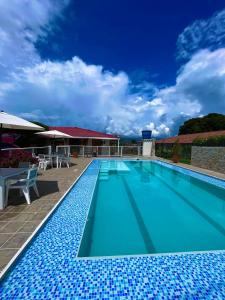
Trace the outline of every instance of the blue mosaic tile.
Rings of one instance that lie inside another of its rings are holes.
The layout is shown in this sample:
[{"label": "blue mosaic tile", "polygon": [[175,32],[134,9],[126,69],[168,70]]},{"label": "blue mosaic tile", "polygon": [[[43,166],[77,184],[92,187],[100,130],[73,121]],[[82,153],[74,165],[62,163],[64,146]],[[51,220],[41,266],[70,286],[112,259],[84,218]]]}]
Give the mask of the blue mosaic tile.
[{"label": "blue mosaic tile", "polygon": [[49,219],[18,260],[15,265],[8,273],[1,283],[0,292],[0,299],[225,299],[225,252],[200,253],[172,255],[152,255],[110,258],[86,259],[78,259],[77,255],[98,174],[100,161],[96,160],[92,162],[89,167],[60,204]]}]

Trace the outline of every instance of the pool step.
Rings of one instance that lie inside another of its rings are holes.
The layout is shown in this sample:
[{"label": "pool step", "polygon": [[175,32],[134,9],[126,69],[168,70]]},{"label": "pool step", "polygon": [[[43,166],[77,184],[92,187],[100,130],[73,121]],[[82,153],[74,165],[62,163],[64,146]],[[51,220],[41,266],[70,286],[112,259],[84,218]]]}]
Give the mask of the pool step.
[{"label": "pool step", "polygon": [[104,175],[105,176],[101,175],[99,176],[99,180],[104,181],[110,180],[109,179],[109,177]]},{"label": "pool step", "polygon": [[100,169],[99,176],[99,180],[103,180],[106,181],[109,179],[109,170],[104,169]]}]

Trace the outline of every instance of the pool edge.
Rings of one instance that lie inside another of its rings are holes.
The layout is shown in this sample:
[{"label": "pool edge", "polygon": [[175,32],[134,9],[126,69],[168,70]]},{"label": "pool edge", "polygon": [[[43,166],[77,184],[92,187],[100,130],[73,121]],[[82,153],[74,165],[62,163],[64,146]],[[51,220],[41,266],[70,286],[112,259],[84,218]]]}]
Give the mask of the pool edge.
[{"label": "pool edge", "polygon": [[3,269],[0,273],[0,280],[1,282],[16,262],[26,249],[28,245],[32,242],[33,239],[42,227],[47,221],[51,216],[64,199],[65,197],[70,191],[73,187],[78,181],[83,174],[88,168],[95,159],[92,159],[87,165],[81,173],[75,180],[72,184],[59,200],[53,207],[50,211],[41,222],[30,236],[21,247],[15,254]]}]

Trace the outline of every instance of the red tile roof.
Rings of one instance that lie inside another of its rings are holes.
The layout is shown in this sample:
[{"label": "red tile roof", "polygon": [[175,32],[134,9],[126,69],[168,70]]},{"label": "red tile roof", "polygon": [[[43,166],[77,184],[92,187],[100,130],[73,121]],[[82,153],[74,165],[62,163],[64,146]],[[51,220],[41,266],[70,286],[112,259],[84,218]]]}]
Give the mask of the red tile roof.
[{"label": "red tile roof", "polygon": [[62,127],[52,126],[54,127],[49,127],[49,130],[57,130],[64,133],[72,136],[75,138],[88,138],[105,139],[118,139],[118,137],[116,135],[108,134],[100,132],[87,129],[85,129],[77,127]]},{"label": "red tile roof", "polygon": [[220,130],[222,131],[215,131],[199,133],[189,134],[176,136],[163,139],[158,140],[155,142],[160,144],[163,143],[168,144],[176,142],[178,139],[179,141],[179,143],[186,144],[192,144],[193,141],[197,138],[206,138],[220,136],[225,136],[225,130]]}]

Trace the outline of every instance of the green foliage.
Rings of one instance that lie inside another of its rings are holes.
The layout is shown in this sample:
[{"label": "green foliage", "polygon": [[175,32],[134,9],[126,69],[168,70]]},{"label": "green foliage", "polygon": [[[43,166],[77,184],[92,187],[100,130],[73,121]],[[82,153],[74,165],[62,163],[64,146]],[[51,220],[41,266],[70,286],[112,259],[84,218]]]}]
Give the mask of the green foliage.
[{"label": "green foliage", "polygon": [[173,145],[173,147],[172,151],[173,155],[177,155],[180,156],[181,150],[180,143],[179,145],[179,140],[177,139]]},{"label": "green foliage", "polygon": [[219,136],[215,137],[211,137],[203,139],[204,138],[197,138],[193,141],[193,145],[196,146],[207,146],[214,147],[212,146],[217,147],[215,146],[221,147],[225,147],[225,136]]},{"label": "green foliage", "polygon": [[172,161],[175,162],[179,162],[180,158],[181,150],[178,138],[174,144],[173,143],[172,156]]},{"label": "green foliage", "polygon": [[225,115],[221,114],[213,113],[211,113],[203,117],[195,118],[190,119],[184,122],[184,123],[179,129],[179,135],[182,134],[186,134],[203,132],[216,131],[221,130],[225,130]]},{"label": "green foliage", "polygon": [[189,164],[190,166],[191,162],[191,159],[189,159],[181,158],[180,161],[180,163],[187,164]]},{"label": "green foliage", "polygon": [[[172,159],[173,151],[173,144],[156,144],[156,149],[155,147],[156,155],[157,157],[161,157],[167,159]],[[179,149],[180,161],[186,163],[190,163],[191,157],[191,145],[187,144],[179,144]]]}]

